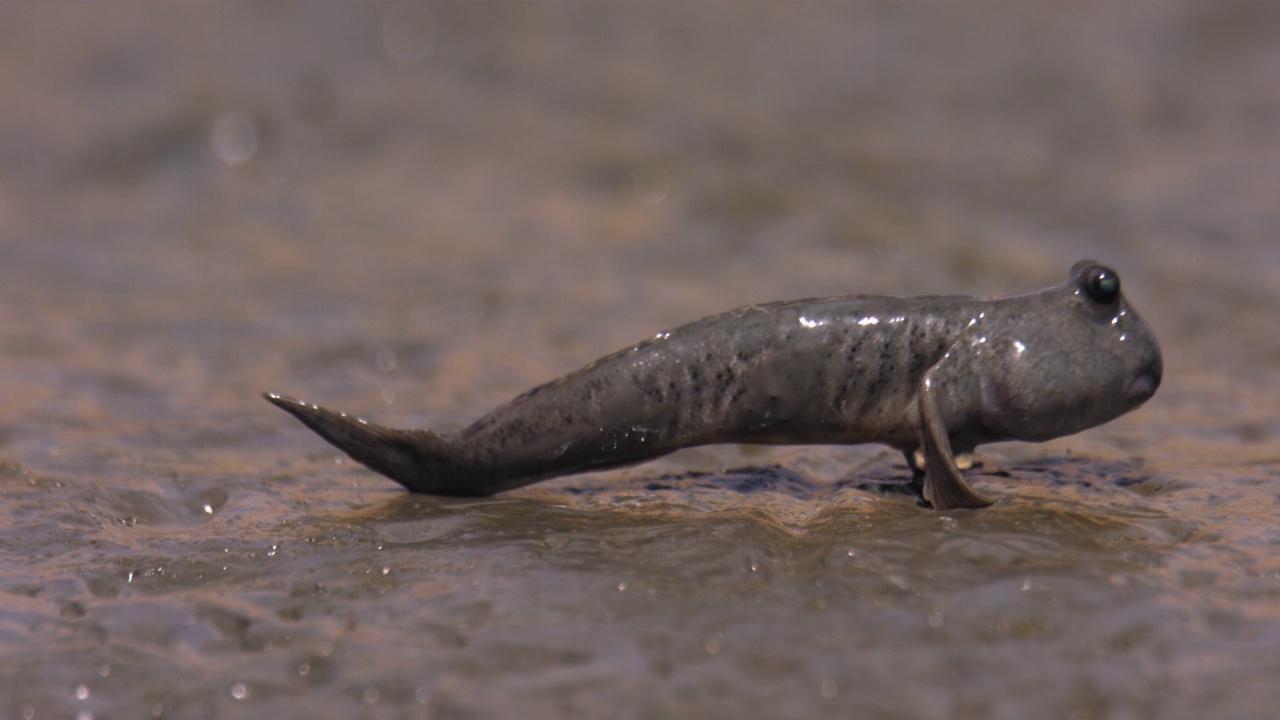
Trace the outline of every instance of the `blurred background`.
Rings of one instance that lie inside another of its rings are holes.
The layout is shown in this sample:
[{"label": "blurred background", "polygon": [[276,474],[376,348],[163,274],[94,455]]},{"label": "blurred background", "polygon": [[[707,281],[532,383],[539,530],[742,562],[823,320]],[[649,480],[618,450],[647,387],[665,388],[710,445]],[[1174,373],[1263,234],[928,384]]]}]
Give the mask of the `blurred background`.
[{"label": "blurred background", "polygon": [[[1265,717],[1276,700],[1278,576],[1280,269],[1280,4],[1183,0],[1123,3],[43,3],[0,6],[0,513],[0,709],[6,717],[310,717],[340,712],[372,717],[564,716]],[[854,486],[903,474],[899,459],[881,450],[705,448],[620,473],[563,480],[482,504],[415,498],[347,462],[257,396],[281,391],[393,425],[457,428],[517,393],[670,326],[750,302],[838,293],[1003,295],[1057,284],[1085,256],[1111,264],[1165,348],[1165,385],[1145,408],[1107,427],[1045,445],[993,447],[977,484],[1006,499],[993,511],[946,520]],[[645,489],[663,473],[675,476],[669,491]]]}]

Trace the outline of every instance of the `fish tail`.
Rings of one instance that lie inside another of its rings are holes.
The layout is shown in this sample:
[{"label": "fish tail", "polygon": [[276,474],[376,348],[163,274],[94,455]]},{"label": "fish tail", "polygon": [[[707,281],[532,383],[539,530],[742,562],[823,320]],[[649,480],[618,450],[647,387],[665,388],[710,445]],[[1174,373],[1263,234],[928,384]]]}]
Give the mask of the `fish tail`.
[{"label": "fish tail", "polygon": [[368,468],[393,480],[413,492],[451,496],[484,496],[496,491],[477,479],[476,468],[461,459],[457,451],[448,440],[433,432],[424,430],[401,430],[384,427],[293,398],[273,393],[264,393],[265,400],[289,413],[328,442]]}]

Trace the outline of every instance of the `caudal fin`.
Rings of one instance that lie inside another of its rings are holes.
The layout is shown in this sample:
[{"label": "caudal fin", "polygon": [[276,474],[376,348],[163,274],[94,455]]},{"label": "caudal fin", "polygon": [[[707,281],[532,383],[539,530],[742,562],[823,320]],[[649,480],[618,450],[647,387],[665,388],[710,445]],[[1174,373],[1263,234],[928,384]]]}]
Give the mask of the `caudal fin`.
[{"label": "caudal fin", "polygon": [[447,441],[431,431],[387,428],[289,397],[273,393],[264,393],[264,399],[292,415],[331,444],[370,469],[395,481],[411,491],[432,494],[458,496],[486,495],[492,491],[470,481],[470,469],[458,462]]}]

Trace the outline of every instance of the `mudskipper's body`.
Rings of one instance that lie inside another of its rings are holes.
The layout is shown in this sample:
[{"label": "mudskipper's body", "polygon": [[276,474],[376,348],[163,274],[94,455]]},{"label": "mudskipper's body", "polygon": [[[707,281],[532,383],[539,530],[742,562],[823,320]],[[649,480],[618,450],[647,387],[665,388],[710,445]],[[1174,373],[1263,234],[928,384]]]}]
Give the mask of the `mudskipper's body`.
[{"label": "mudskipper's body", "polygon": [[989,505],[966,484],[955,461],[980,444],[1008,440],[1044,441],[1095,426],[1136,408],[1153,395],[1162,377],[1161,355],[1153,333],[1122,298],[1118,276],[1108,268],[1083,260],[1062,286],[1008,298],[839,296],[750,306],[682,326],[595,362],[563,378],[537,387],[455,433],[389,429],[276,394],[266,397],[356,460],[415,492],[459,496],[489,495],[556,476],[638,463],[687,447],[719,443],[834,444],[882,443],[901,450],[923,483],[923,496],[938,509]]}]

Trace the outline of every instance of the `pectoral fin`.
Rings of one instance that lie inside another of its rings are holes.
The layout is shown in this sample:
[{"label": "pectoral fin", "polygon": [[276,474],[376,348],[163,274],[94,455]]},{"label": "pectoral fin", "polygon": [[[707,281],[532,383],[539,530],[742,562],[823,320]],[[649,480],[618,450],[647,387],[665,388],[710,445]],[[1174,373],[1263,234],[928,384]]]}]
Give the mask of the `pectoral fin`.
[{"label": "pectoral fin", "polygon": [[960,508],[980,508],[992,505],[991,501],[980,496],[966,483],[957,466],[948,435],[944,408],[945,390],[939,381],[940,367],[946,358],[924,375],[919,394],[920,434],[924,460],[925,481],[923,491],[924,498],[937,510]]}]

